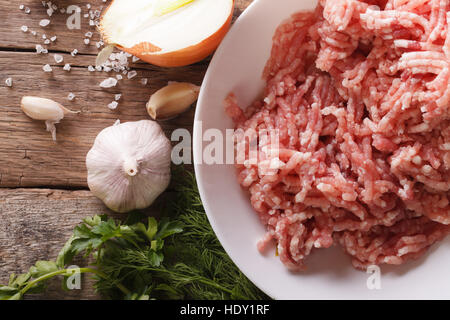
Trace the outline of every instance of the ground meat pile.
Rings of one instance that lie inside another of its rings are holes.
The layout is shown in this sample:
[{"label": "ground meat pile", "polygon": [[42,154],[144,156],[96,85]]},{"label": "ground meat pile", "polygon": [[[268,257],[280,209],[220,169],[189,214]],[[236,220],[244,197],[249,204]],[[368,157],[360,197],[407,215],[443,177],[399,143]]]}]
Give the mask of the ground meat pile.
[{"label": "ground meat pile", "polygon": [[[272,52],[263,75],[267,83],[263,98],[243,110],[239,107],[233,93],[224,101],[227,114],[232,117],[238,129],[236,150],[249,150],[252,143],[258,146],[258,162],[244,161],[237,164],[239,183],[249,191],[252,205],[267,230],[267,234],[257,245],[263,251],[269,242],[276,241],[279,258],[290,269],[294,271],[305,269],[304,261],[314,248],[326,248],[338,243],[351,256],[355,268],[364,269],[369,265],[399,264],[421,255],[434,243],[444,238],[450,231],[450,108],[450,0],[444,0],[321,0],[315,12],[298,12],[278,27],[273,38]],[[252,132],[275,131],[279,133],[279,143],[263,138],[249,139]]]}]

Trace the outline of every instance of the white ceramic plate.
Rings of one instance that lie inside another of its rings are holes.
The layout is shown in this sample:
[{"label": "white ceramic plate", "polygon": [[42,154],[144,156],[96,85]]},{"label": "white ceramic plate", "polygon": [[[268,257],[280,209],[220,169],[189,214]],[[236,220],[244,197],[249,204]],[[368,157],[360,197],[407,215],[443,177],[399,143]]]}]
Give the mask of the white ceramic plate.
[{"label": "white ceramic plate", "polygon": [[227,117],[223,109],[223,101],[229,92],[235,92],[240,105],[248,105],[258,96],[264,85],[261,79],[263,68],[270,54],[272,36],[277,26],[296,11],[315,8],[316,0],[256,0],[237,20],[215,54],[210,65],[202,86],[196,112],[194,131],[194,158],[196,175],[202,200],[210,222],[226,252],[247,277],[268,295],[277,299],[450,299],[450,276],[448,275],[450,263],[450,239],[432,248],[424,257],[401,266],[381,266],[381,290],[368,290],[367,281],[370,275],[352,268],[350,259],[339,247],[317,250],[306,261],[308,271],[296,274],[289,272],[272,250],[265,255],[261,255],[256,248],[257,241],[262,238],[265,230],[253,210],[247,195],[238,184],[233,165],[208,165],[199,163],[203,150],[210,142],[203,140],[203,133],[208,129],[218,129],[225,134],[225,128],[233,129],[232,121]]}]

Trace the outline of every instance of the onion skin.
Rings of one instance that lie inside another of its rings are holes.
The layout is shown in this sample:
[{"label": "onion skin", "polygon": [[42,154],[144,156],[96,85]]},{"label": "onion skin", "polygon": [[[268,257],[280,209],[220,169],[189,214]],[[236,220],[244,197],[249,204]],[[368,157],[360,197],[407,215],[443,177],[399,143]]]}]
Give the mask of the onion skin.
[{"label": "onion skin", "polygon": [[[233,15],[234,7],[234,0],[233,2],[229,17],[219,30],[201,42],[197,44],[180,50],[159,54],[160,48],[148,42],[143,42],[136,45],[131,48],[115,45],[120,49],[133,55],[144,61],[157,66],[164,67],[180,67],[190,65],[200,61],[209,56],[219,45],[228,31],[230,27]],[[108,37],[101,24],[98,29],[108,43]],[[103,14],[105,14],[109,8],[109,5],[108,7]]]}]

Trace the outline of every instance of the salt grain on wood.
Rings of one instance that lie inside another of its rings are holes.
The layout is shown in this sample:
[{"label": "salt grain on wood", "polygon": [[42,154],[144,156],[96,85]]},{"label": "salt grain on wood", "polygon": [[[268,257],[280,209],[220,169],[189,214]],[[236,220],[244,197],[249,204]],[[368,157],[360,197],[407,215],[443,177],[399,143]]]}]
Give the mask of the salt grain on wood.
[{"label": "salt grain on wood", "polygon": [[60,63],[63,62],[63,56],[58,54],[54,54],[54,59],[56,63]]},{"label": "salt grain on wood", "polygon": [[51,72],[52,70],[51,66],[48,64],[47,64],[43,66],[43,70],[46,72]]},{"label": "salt grain on wood", "polygon": [[115,110],[117,108],[118,104],[118,102],[114,101],[112,102],[109,104],[108,103],[108,108],[112,110]]},{"label": "salt grain on wood", "polygon": [[116,86],[117,82],[117,79],[113,78],[108,78],[104,80],[100,83],[100,87],[105,88],[110,88]]},{"label": "salt grain on wood", "polygon": [[131,71],[127,73],[127,78],[130,79],[134,78],[137,74],[138,73],[134,70],[131,70]]},{"label": "salt grain on wood", "polygon": [[50,20],[48,19],[42,19],[39,23],[39,24],[41,27],[45,27],[49,25],[50,24]]}]

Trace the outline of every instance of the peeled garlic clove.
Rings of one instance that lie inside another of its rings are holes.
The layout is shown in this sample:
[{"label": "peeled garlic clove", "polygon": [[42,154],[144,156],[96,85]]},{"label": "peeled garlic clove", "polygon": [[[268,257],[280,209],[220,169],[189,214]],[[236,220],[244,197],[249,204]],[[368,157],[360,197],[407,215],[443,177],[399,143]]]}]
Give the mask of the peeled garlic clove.
[{"label": "peeled garlic clove", "polygon": [[116,212],[128,212],[133,210],[146,208],[151,205],[158,196],[168,187],[170,180],[171,152],[171,143],[157,123],[149,120],[142,120],[137,122],[117,123],[102,130],[96,138],[93,146],[87,155],[86,162],[88,174],[88,185],[93,194],[103,201],[107,207]]},{"label": "peeled garlic clove", "polygon": [[187,110],[198,98],[200,87],[190,83],[178,82],[170,82],[167,86],[159,90],[152,95],[146,106],[149,114],[154,120],[163,120],[171,118]]},{"label": "peeled garlic clove", "polygon": [[21,101],[21,108],[24,113],[32,119],[45,121],[46,125],[47,131],[51,132],[54,141],[56,138],[56,131],[55,124],[60,122],[66,114],[71,113],[78,113],[68,109],[64,107],[60,104],[52,100],[44,98],[29,96],[24,96]]}]

